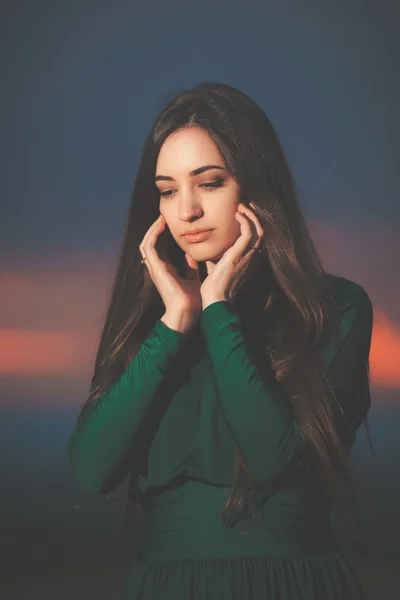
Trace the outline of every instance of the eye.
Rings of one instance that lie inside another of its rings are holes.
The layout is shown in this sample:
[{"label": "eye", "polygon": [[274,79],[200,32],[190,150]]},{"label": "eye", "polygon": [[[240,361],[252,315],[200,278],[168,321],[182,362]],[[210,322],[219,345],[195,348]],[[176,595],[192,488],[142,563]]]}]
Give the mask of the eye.
[{"label": "eye", "polygon": [[170,197],[167,195],[169,195],[171,191],[170,190],[168,191],[160,192],[160,195],[163,197]]},{"label": "eye", "polygon": [[[215,181],[202,184],[200,184],[200,187],[204,187],[207,191],[211,191],[216,188],[221,187],[224,185],[224,181],[221,177]],[[159,193],[163,197],[170,197],[170,196],[173,191],[174,190],[169,190],[165,191]]]},{"label": "eye", "polygon": [[223,181],[225,181],[221,178],[213,182],[202,184],[206,189],[210,189],[220,187],[224,186],[223,185]]}]

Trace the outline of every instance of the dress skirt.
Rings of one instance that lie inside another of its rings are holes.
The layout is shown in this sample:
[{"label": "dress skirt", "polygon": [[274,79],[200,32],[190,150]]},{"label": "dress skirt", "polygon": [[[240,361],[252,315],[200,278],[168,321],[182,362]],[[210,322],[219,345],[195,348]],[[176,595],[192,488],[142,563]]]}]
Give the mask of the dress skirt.
[{"label": "dress skirt", "polygon": [[162,492],[154,497],[150,505],[144,512],[138,552],[124,582],[122,600],[366,600],[366,595],[352,563],[336,547],[330,530],[328,512],[318,504],[312,505],[312,500],[294,492],[280,492],[278,499],[271,498],[257,513],[253,524],[250,519],[242,522],[237,529],[230,529],[221,522],[220,511],[226,502],[229,491],[220,486],[213,486],[191,480],[179,488]]}]

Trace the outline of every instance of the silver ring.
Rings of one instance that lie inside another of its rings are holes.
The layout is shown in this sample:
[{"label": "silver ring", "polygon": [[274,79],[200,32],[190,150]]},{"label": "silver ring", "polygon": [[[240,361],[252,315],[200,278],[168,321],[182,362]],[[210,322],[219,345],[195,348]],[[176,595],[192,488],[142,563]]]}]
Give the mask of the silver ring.
[{"label": "silver ring", "polygon": [[142,264],[145,262],[146,258],[145,256],[141,261]]}]

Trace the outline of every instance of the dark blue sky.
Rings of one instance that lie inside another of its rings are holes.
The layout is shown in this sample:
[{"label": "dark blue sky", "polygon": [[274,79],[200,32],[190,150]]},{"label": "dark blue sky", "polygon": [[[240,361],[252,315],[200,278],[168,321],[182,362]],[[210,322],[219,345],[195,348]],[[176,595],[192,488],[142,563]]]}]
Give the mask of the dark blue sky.
[{"label": "dark blue sky", "polygon": [[275,125],[297,181],[305,211],[311,217],[340,221],[345,220],[399,223],[399,118],[400,91],[398,68],[400,44],[396,26],[398,14],[395,2],[345,1],[310,3],[278,0],[258,2],[206,2],[190,5],[186,2],[63,2],[15,0],[3,2],[1,42],[3,61],[2,121],[3,175],[0,189],[5,216],[2,220],[0,251],[23,258],[24,253],[46,253],[53,250],[118,244],[142,145],[154,116],[159,109],[165,95],[204,80],[220,81],[239,87],[259,103]]}]

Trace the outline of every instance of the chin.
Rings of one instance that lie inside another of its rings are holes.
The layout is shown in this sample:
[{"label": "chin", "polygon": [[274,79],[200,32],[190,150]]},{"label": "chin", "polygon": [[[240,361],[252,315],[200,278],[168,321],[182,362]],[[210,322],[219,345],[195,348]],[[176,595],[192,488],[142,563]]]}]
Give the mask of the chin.
[{"label": "chin", "polygon": [[230,244],[223,244],[209,243],[205,242],[199,243],[188,244],[188,247],[184,251],[191,255],[195,260],[204,262],[206,261],[219,260],[230,246]]},{"label": "chin", "polygon": [[225,250],[213,252],[210,252],[210,250],[202,249],[197,250],[199,251],[194,251],[188,252],[192,258],[196,260],[198,262],[215,261],[220,259],[223,255],[225,251]]}]

